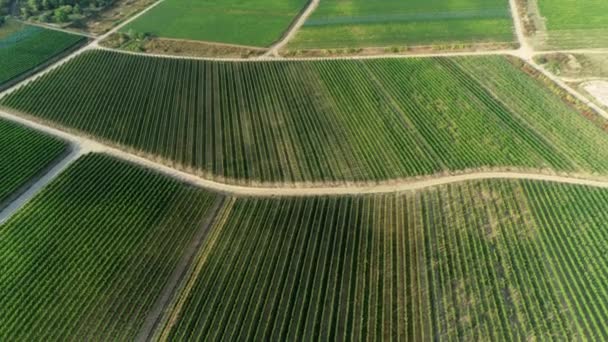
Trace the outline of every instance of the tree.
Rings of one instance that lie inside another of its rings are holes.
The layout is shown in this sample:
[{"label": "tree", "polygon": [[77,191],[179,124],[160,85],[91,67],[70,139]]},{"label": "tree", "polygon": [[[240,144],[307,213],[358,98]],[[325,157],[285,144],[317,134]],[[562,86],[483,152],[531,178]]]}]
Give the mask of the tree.
[{"label": "tree", "polygon": [[28,0],[27,3],[28,7],[30,8],[33,13],[37,13],[40,10],[41,6],[40,0]]},{"label": "tree", "polygon": [[56,22],[61,23],[67,22],[69,20],[69,16],[72,12],[72,7],[68,5],[69,6],[62,6],[54,10],[54,18]]}]

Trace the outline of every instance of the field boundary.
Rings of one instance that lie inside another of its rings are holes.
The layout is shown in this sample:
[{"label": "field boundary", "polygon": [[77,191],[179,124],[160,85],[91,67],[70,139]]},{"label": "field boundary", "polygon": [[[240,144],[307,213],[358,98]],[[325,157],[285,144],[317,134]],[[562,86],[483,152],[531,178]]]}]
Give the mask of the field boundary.
[{"label": "field boundary", "polygon": [[170,309],[170,305],[172,301],[179,293],[184,283],[188,278],[188,271],[192,266],[207,237],[211,231],[216,218],[224,206],[226,199],[224,196],[217,196],[212,206],[208,209],[208,213],[192,240],[185,250],[183,255],[157,300],[151,309],[140,332],[136,338],[136,341],[147,341],[151,338],[161,322],[162,318],[168,314],[167,310]]},{"label": "field boundary", "polygon": [[66,169],[74,162],[87,152],[83,150],[78,146],[71,146],[71,151],[69,146],[68,151],[56,159],[50,166],[45,169],[4,202],[0,204],[0,225],[6,222],[24,206],[34,198],[49,184],[54,180]]},{"label": "field boundary", "polygon": [[465,170],[451,174],[443,174],[421,178],[407,178],[375,183],[347,183],[335,185],[329,185],[320,183],[300,184],[291,183],[262,187],[229,184],[203,178],[165,165],[123,150],[67,132],[0,110],[0,118],[23,124],[27,126],[70,141],[78,147],[81,154],[90,152],[106,154],[158,172],[186,183],[203,188],[209,191],[229,195],[244,197],[302,197],[356,195],[405,192],[451,184],[472,181],[494,179],[505,179],[534,180],[602,188],[608,188],[608,177],[595,176],[586,174],[571,175],[539,170],[530,170],[520,171],[507,168],[487,170]]},{"label": "field boundary", "polygon": [[278,41],[273,44],[268,48],[268,52],[262,57],[272,56],[279,57],[279,51],[296,35],[299,30],[314,11],[318,6],[321,0],[309,0],[307,4],[303,8],[298,15],[292,22]]}]

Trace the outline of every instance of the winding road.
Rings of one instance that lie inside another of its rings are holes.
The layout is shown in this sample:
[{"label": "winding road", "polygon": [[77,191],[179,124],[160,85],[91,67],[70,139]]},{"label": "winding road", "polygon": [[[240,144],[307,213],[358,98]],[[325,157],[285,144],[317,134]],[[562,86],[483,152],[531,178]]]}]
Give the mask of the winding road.
[{"label": "winding road", "polygon": [[[40,191],[74,160],[83,154],[91,152],[104,153],[154,170],[187,183],[213,191],[239,196],[275,197],[280,196],[296,197],[301,196],[351,195],[413,191],[441,185],[488,179],[511,179],[544,181],[603,188],[608,188],[608,179],[596,179],[592,177],[575,177],[564,175],[552,175],[539,172],[515,172],[507,170],[482,171],[454,175],[436,176],[423,179],[410,179],[396,180],[384,183],[363,183],[332,186],[325,184],[281,184],[265,187],[234,185],[222,183],[192,175],[117,148],[74,134],[42,124],[18,115],[0,111],[0,117],[61,138],[71,143],[75,152],[60,162],[46,175],[34,183],[31,188],[7,208],[0,213],[0,222],[7,219],[20,207]],[[608,115],[605,111],[534,62],[533,57],[541,53],[533,50],[525,38],[522,23],[519,17],[515,0],[509,0],[514,19],[515,32],[521,48],[514,50],[460,52],[441,52],[424,54],[398,55],[356,56],[288,59],[295,60],[357,59],[390,58],[411,58],[496,55],[512,55],[523,59],[544,75],[593,109],[600,115],[608,119]],[[140,54],[100,47],[99,42],[113,34],[162,2],[160,0],[141,12],[125,21],[91,42],[42,71],[26,79],[1,93],[0,98],[61,66],[84,52],[95,49],[115,51],[128,54]],[[271,61],[282,60],[274,55],[292,38],[318,4],[318,0],[312,0],[309,5],[282,40],[272,47],[273,53],[263,59]],[[204,58],[197,58],[201,60],[234,61],[239,62],[256,62],[250,59]],[[194,59],[191,57],[180,57],[165,55],[141,54],[158,58],[179,58]],[[568,50],[569,53],[596,51],[586,50]]]}]

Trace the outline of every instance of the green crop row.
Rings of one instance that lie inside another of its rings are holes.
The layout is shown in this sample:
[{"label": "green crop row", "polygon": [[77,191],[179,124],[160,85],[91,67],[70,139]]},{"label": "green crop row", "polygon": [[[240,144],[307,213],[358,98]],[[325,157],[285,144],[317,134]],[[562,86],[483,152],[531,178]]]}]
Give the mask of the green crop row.
[{"label": "green crop row", "polygon": [[608,136],[603,129],[604,120],[591,118],[586,107],[580,112],[564,100],[556,85],[548,83],[517,59],[498,56],[456,58],[383,59],[353,61],[273,62],[232,63],[143,57],[104,51],[92,51],[84,54],[2,99],[0,105],[100,139],[173,166],[215,180],[247,184],[323,182],[327,184],[387,180],[482,168],[548,169],[566,172],[607,174],[608,168],[608,150],[596,148],[608,144]]},{"label": "green crop row", "polygon": [[6,200],[16,191],[40,173],[67,150],[67,144],[57,139],[36,132],[21,126],[4,120],[0,120],[0,207],[2,207]]},{"label": "green crop row", "polygon": [[[0,39],[0,86],[43,64],[54,57],[86,41],[84,37],[57,31],[24,25],[21,30],[13,33],[6,37]],[[22,30],[25,34],[20,34]]]},{"label": "green crop row", "polygon": [[118,340],[134,340],[164,287],[190,246],[197,231],[203,228],[203,222],[218,197],[149,171],[103,155],[88,155],[80,159],[8,221],[0,227],[0,271],[0,340],[13,341]]},{"label": "green crop row", "polygon": [[440,187],[413,193],[340,198],[332,197],[301,199],[238,199],[225,209],[211,238],[201,252],[191,278],[161,328],[160,339],[175,341],[254,340],[563,340],[605,340],[608,336],[604,322],[608,320],[606,279],[608,230],[604,229],[608,211],[608,190],[530,181],[485,181]]},{"label": "green crop row", "polygon": [[482,43],[514,43],[513,24],[507,1],[497,0],[436,0],[432,1],[418,0],[401,1],[397,0],[368,1],[363,0],[322,0],[317,8],[289,44],[290,49],[327,49],[342,48],[419,46]]}]

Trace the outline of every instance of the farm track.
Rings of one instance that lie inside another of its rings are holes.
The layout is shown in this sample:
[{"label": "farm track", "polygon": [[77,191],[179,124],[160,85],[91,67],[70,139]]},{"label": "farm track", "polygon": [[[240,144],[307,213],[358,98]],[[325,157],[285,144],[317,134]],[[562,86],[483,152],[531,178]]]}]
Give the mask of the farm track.
[{"label": "farm track", "polygon": [[0,224],[4,223],[40,192],[47,185],[58,176],[74,162],[88,151],[81,149],[78,145],[73,147],[72,151],[66,156],[51,167],[50,167],[46,173],[39,178],[34,180],[31,184],[26,185],[27,189],[20,194],[4,208],[0,212]]},{"label": "farm track", "polygon": [[[53,128],[16,115],[0,111],[0,117],[70,141],[75,145],[76,152],[63,160],[52,170],[0,214],[0,222],[8,217],[19,207],[32,197],[75,159],[79,156],[91,152],[105,153],[157,171],[174,178],[214,191],[242,196],[258,196],[262,197],[283,196],[293,197],[299,196],[349,195],[411,191],[442,185],[484,179],[522,179],[544,181],[604,188],[608,188],[608,180],[509,171],[505,170],[485,171],[412,180],[408,179],[375,184],[347,184],[335,186],[325,186],[321,184],[306,184],[280,185],[269,187],[260,187],[225,184],[202,178],[98,142]],[[515,0],[510,0],[517,38],[520,43],[520,48],[516,50],[507,50],[460,52],[441,52],[422,54],[398,55],[391,54],[368,56],[350,56],[299,58],[287,58],[292,61],[331,60],[351,60],[393,58],[416,58],[503,55],[512,55],[523,59],[544,75],[594,110],[600,115],[608,119],[608,113],[569,86],[562,80],[535,63],[532,57],[549,52],[545,51],[534,51],[525,39],[522,22],[518,15]],[[271,56],[255,59],[215,58],[198,58],[128,52],[99,46],[99,42],[105,39],[164,1],[160,0],[149,7],[121,23],[106,33],[40,72],[24,80],[12,87],[0,93],[0,98],[52,71],[87,51],[95,49],[160,58],[175,58],[233,62],[279,61],[285,59]],[[318,0],[313,0],[282,40],[270,49],[276,51],[291,38],[312,12]],[[549,51],[568,53],[605,53],[607,49],[581,49],[577,50]]]},{"label": "farm track", "polygon": [[290,26],[288,30],[278,42],[272,45],[267,53],[262,56],[267,57],[272,56],[279,57],[279,52],[296,34],[310,16],[319,5],[320,0],[310,0],[306,7],[297,19]]},{"label": "farm track", "polygon": [[[332,186],[325,186],[319,183],[268,186],[262,187],[226,184],[199,177],[195,175],[180,171],[165,165],[98,142],[37,123],[6,112],[0,111],[0,118],[13,121],[71,142],[75,146],[79,156],[90,152],[106,154],[153,170],[186,183],[204,188],[211,191],[237,196],[274,197],[298,197],[354,195],[390,193],[413,191],[449,184],[460,183],[470,181],[492,179],[508,179],[533,180],[603,188],[608,188],[608,179],[597,179],[590,177],[581,177],[545,174],[538,172],[519,172],[507,170],[476,171],[455,175],[437,176],[420,179],[404,179],[381,183],[357,183]],[[52,172],[34,185],[27,193],[34,194],[38,192],[59,173]],[[77,156],[72,155],[66,165]],[[66,163],[65,159],[61,164]],[[34,197],[31,195],[26,198]]]},{"label": "farm track", "polygon": [[170,302],[180,285],[188,275],[187,273],[188,269],[193,263],[196,256],[212,227],[225,202],[225,198],[219,196],[210,209],[206,219],[201,225],[193,239],[188,247],[185,251],[181,261],[173,272],[159,298],[150,312],[136,340],[137,341],[149,341],[156,330],[161,319],[166,312],[165,311],[168,307]]}]

